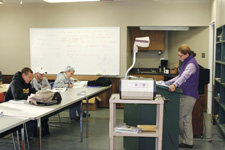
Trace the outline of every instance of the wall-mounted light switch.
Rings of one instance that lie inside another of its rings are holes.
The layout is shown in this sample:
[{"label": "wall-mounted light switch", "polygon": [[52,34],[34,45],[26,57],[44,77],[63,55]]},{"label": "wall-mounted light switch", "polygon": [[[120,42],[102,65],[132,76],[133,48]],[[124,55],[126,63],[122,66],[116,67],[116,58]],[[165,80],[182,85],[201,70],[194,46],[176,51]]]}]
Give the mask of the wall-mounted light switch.
[{"label": "wall-mounted light switch", "polygon": [[205,53],[201,53],[201,57],[204,58],[205,58]]}]

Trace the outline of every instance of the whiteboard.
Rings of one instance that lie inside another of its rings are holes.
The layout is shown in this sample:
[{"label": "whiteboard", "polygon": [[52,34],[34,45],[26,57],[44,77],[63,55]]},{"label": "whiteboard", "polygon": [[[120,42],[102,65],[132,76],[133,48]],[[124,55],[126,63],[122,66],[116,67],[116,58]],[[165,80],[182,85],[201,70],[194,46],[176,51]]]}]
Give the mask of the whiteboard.
[{"label": "whiteboard", "polygon": [[106,75],[120,75],[120,27],[81,27],[79,28],[30,28],[30,66],[33,71],[37,67],[44,67],[48,74],[57,74],[65,69],[67,65],[74,67],[76,75],[95,75],[99,74]]}]

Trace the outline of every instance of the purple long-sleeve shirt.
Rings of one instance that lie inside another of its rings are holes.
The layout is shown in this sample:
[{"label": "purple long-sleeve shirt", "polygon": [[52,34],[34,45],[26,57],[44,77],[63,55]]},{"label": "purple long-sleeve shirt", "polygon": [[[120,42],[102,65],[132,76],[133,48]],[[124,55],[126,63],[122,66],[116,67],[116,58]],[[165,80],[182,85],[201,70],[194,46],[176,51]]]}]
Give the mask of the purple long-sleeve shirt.
[{"label": "purple long-sleeve shirt", "polygon": [[189,77],[196,72],[196,67],[194,63],[190,63],[190,65],[189,63],[181,76],[179,76],[181,77],[177,76],[170,80],[164,83],[167,85],[169,85],[173,84],[177,87],[179,87],[185,82],[186,82]]}]

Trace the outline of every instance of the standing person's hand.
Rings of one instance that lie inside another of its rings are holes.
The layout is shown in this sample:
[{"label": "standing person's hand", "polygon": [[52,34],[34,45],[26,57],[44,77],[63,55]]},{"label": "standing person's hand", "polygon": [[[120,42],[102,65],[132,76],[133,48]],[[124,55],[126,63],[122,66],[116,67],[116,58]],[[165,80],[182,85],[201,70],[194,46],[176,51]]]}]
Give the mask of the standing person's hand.
[{"label": "standing person's hand", "polygon": [[169,91],[171,92],[175,91],[176,87],[173,83],[172,85],[169,86]]}]

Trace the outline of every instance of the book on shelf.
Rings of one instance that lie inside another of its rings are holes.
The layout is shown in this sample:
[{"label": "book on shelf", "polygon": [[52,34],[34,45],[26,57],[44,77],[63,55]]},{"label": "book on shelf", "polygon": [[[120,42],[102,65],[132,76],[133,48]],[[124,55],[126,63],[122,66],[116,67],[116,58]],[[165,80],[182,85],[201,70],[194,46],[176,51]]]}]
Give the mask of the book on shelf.
[{"label": "book on shelf", "polygon": [[217,81],[221,82],[221,78],[216,78]]},{"label": "book on shelf", "polygon": [[156,125],[138,125],[136,126],[142,129],[142,132],[155,132],[156,130]]},{"label": "book on shelf", "polygon": [[127,125],[124,123],[122,124],[121,124],[115,127],[114,130],[115,132],[122,133],[132,133],[136,134],[141,132],[142,131],[141,128],[136,127]]}]

